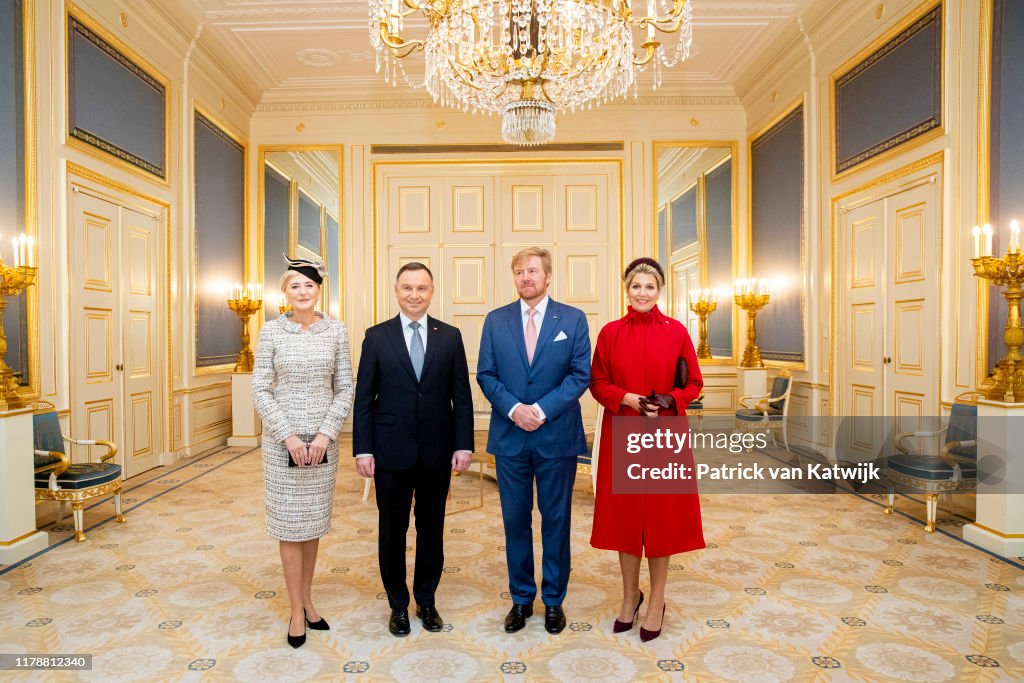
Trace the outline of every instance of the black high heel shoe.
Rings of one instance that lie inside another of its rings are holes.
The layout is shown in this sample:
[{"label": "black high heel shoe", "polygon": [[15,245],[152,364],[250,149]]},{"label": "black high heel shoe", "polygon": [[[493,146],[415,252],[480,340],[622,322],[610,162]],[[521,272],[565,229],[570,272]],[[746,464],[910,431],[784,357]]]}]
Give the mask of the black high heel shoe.
[{"label": "black high heel shoe", "polygon": [[[316,622],[310,622],[307,615],[305,619],[308,628],[315,630],[319,630],[323,631],[330,630],[330,626],[322,617]],[[304,610],[304,616],[306,613],[304,608]]]},{"label": "black high heel shoe", "polygon": [[644,596],[641,590],[639,600],[634,611],[633,617],[630,621],[626,622],[615,619],[613,626],[613,633],[619,633],[624,632],[632,629],[634,622],[637,620],[640,607],[644,600]]},{"label": "black high heel shoe", "polygon": [[290,634],[290,630],[291,618],[289,621],[289,627],[287,635],[287,642],[291,647],[296,649],[300,647],[305,643],[306,639],[306,634],[304,633],[299,636],[294,636]]},{"label": "black high heel shoe", "polygon": [[640,638],[642,642],[647,642],[660,636],[664,624],[665,606],[663,606],[662,617],[662,626],[655,630],[647,630],[641,624],[640,631]]}]

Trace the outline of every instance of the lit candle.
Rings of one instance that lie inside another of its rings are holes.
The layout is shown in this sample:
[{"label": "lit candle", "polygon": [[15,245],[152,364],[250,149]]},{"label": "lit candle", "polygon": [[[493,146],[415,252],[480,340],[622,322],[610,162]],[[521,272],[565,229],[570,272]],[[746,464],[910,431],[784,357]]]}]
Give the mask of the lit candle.
[{"label": "lit candle", "polygon": [[13,238],[12,241],[14,267],[20,267],[20,252],[17,238]]},{"label": "lit candle", "polygon": [[992,247],[993,231],[991,225],[986,223],[983,228],[984,242],[983,256],[992,256]]},{"label": "lit candle", "polygon": [[1014,253],[1020,253],[1020,223],[1015,219],[1010,222],[1010,251]]},{"label": "lit candle", "polygon": [[977,225],[972,228],[973,244],[973,258],[979,258],[981,255],[981,228]]},{"label": "lit candle", "polygon": [[711,294],[712,298],[712,303],[718,304],[717,303],[717,298],[718,290],[712,290]]}]

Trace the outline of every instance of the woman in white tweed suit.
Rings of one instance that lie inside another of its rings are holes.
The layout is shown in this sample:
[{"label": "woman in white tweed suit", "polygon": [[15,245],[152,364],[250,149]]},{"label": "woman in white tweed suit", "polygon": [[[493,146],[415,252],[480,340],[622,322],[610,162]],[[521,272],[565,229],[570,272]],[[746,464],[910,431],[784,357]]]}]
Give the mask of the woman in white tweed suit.
[{"label": "woman in white tweed suit", "polygon": [[348,334],[345,325],[314,310],[326,270],[321,263],[288,259],[289,270],[281,277],[281,287],[293,311],[265,324],[260,331],[252,380],[254,404],[263,421],[262,459],[265,483],[265,504],[268,534],[279,540],[279,548],[291,610],[287,641],[295,648],[305,643],[306,626],[319,631],[330,628],[312,604],[311,589],[320,538],[329,531],[339,455],[337,437],[352,407],[353,382]]}]

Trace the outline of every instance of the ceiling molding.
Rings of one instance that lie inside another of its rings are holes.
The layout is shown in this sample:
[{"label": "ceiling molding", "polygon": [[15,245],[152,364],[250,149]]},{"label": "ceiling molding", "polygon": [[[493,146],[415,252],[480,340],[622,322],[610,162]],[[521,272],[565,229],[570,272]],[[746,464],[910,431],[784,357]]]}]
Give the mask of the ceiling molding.
[{"label": "ceiling molding", "polygon": [[[311,103],[307,102],[262,102],[256,108],[256,113],[338,112],[343,111],[394,110],[412,110],[429,108],[440,109],[431,99],[402,99],[400,100],[373,100]],[[675,108],[698,107],[742,107],[739,97],[641,97],[634,101],[601,105],[603,109],[612,109],[641,107],[671,107]]]}]

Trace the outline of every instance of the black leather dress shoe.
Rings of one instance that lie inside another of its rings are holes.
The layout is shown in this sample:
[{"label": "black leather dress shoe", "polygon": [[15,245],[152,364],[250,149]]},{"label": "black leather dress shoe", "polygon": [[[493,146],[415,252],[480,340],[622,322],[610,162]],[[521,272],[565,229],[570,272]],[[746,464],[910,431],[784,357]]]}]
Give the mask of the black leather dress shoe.
[{"label": "black leather dress shoe", "polygon": [[[329,624],[321,617],[317,622],[311,622],[308,618],[308,613],[305,620],[308,628],[315,630],[330,630]],[[305,609],[304,612],[305,615]]]},{"label": "black leather dress shoe", "polygon": [[430,632],[440,632],[444,626],[443,621],[434,606],[423,606],[417,605],[416,612],[416,616],[421,619],[424,629]]},{"label": "black leather dress shoe", "polygon": [[566,627],[566,620],[562,606],[546,606],[545,611],[545,629],[552,634],[558,634]]},{"label": "black leather dress shoe", "polygon": [[526,605],[514,604],[505,619],[504,626],[506,633],[513,633],[522,629],[526,624],[526,619],[532,616],[533,612],[532,604]]},{"label": "black leather dress shoe", "polygon": [[388,627],[391,634],[397,637],[403,637],[409,635],[410,631],[410,625],[408,609],[392,609]]}]

